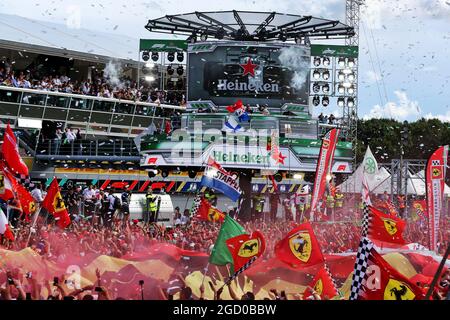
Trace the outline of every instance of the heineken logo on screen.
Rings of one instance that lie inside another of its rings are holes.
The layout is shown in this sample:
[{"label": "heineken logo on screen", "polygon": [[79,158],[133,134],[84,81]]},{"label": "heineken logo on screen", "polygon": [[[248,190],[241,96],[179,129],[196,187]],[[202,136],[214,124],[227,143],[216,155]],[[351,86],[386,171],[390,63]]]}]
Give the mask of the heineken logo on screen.
[{"label": "heineken logo on screen", "polygon": [[237,80],[233,81],[229,81],[226,79],[218,79],[217,90],[220,91],[246,91],[269,92],[275,92],[275,93],[279,92],[279,84],[258,83],[254,83],[240,82]]},{"label": "heineken logo on screen", "polygon": [[239,163],[248,163],[265,164],[269,164],[269,161],[270,155],[265,155],[253,154],[249,152],[248,153],[236,154],[238,153],[228,152],[215,151],[213,152],[213,156],[218,162],[222,162],[224,163],[228,162]]}]

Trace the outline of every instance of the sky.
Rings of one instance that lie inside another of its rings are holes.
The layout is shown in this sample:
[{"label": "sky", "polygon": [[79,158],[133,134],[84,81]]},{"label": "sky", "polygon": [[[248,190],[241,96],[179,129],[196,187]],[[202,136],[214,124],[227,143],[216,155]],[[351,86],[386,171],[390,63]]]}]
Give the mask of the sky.
[{"label": "sky", "polygon": [[[450,122],[450,60],[450,0],[366,0],[361,12],[360,40],[359,87],[359,118],[378,118],[382,117],[413,121],[419,118],[436,118]],[[345,21],[345,0],[198,0],[194,1],[178,0],[163,1],[129,0],[125,1],[97,0],[1,0],[0,5],[0,13],[13,14],[35,19],[64,24],[73,28],[82,28],[139,38],[149,38],[156,37],[143,28],[148,20],[171,14],[176,14],[197,11],[242,10],[273,11],[303,15],[311,15]],[[338,113],[336,109],[329,112]]]}]

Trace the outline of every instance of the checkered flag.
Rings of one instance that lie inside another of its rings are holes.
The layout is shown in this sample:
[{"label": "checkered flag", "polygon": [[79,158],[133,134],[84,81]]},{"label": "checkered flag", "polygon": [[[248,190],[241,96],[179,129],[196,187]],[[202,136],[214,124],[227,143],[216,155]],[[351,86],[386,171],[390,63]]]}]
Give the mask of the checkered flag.
[{"label": "checkered flag", "polygon": [[371,251],[373,247],[373,243],[367,238],[363,237],[360,242],[358,250],[356,257],[355,265],[353,274],[350,295],[350,300],[357,300],[361,286],[363,282],[365,277],[368,264],[368,258]]},{"label": "checkered flag", "polygon": [[242,273],[246,270],[256,261],[257,257],[258,256],[254,256],[250,259],[238,270],[230,277],[229,278],[223,286],[228,285],[236,278]]},{"label": "checkered flag", "polygon": [[198,213],[199,208],[201,203],[201,198],[202,198],[201,194],[197,194],[194,200],[192,207],[190,211],[190,213],[192,217],[196,217]]},{"label": "checkered flag", "polygon": [[433,166],[437,166],[441,165],[441,164],[440,160],[432,160],[432,164]]},{"label": "checkered flag", "polygon": [[364,205],[363,209],[362,226],[362,238],[367,237],[368,233],[370,218],[369,212],[369,208],[367,204],[365,202]]}]

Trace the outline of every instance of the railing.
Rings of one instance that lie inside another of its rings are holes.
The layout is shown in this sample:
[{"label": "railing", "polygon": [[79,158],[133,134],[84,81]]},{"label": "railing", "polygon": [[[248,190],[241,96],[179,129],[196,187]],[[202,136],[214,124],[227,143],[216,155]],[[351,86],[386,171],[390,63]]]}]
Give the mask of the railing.
[{"label": "railing", "polygon": [[[264,129],[268,130],[273,129],[279,129],[279,133],[289,138],[306,138],[317,139],[319,132],[318,124],[317,120],[305,120],[304,118],[300,117],[281,115],[268,115],[252,114],[250,123],[238,123],[245,129],[256,129],[254,130]],[[201,122],[202,126],[202,131],[210,129],[221,129],[225,121],[227,115],[219,113],[200,113],[198,114],[185,114],[182,118],[182,127],[193,131],[195,127],[195,122]]]},{"label": "railing", "polygon": [[55,139],[53,140],[47,140],[38,144],[36,155],[36,158],[42,160],[89,160],[112,161],[139,161],[140,157],[133,140],[116,139],[104,140],[76,140],[72,142],[63,143],[60,139]]},{"label": "railing", "polygon": [[82,133],[100,135],[134,136],[139,134],[153,122],[158,126],[162,127],[165,119],[169,119],[175,110],[183,111],[185,107],[135,101],[81,95],[21,88],[0,86],[0,118],[3,123],[9,122],[14,127],[16,119],[20,117],[63,122],[72,127],[77,127],[81,129]]}]

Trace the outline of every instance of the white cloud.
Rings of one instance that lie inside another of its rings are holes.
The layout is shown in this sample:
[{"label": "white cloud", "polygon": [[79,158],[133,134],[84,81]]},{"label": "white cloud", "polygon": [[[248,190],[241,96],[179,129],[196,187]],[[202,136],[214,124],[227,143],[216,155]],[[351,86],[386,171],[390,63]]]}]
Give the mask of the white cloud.
[{"label": "white cloud", "polygon": [[364,20],[370,28],[377,29],[381,29],[386,24],[386,20],[394,18],[399,19],[405,18],[407,16],[414,19],[419,18],[442,19],[447,20],[450,16],[450,5],[448,0],[399,0],[395,1],[387,0],[366,0],[365,4],[362,8],[362,14]]},{"label": "white cloud", "polygon": [[450,122],[450,111],[448,111],[444,114],[433,115],[432,113],[429,113],[424,116],[425,119],[437,119],[443,122]]},{"label": "white cloud", "polygon": [[406,92],[398,90],[394,92],[398,100],[397,102],[387,102],[384,106],[376,105],[362,118],[366,120],[373,118],[389,118],[397,120],[403,120],[414,117],[420,116],[421,111],[419,105],[417,101],[413,101],[409,99]]}]

